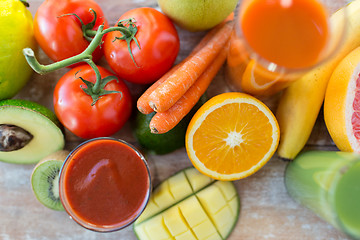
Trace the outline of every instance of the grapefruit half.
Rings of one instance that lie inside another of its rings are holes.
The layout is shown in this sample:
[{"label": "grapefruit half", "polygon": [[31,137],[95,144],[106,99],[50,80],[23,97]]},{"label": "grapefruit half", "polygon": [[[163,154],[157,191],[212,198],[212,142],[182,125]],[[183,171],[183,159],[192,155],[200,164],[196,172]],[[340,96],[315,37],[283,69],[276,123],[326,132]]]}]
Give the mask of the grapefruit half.
[{"label": "grapefruit half", "polygon": [[360,46],[347,55],[339,64],[335,69],[329,81],[325,97],[324,106],[324,117],[327,128],[335,144],[341,151],[354,152],[360,152]]}]

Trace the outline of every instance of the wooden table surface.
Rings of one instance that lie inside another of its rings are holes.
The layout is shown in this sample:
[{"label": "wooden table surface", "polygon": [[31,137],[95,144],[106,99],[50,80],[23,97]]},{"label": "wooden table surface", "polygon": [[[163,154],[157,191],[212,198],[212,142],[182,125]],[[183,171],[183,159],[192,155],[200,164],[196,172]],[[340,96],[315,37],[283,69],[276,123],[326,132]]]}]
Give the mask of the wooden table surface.
[{"label": "wooden table surface", "polygon": [[[275,155],[262,169],[250,177],[235,182],[241,201],[240,218],[229,240],[241,239],[246,240],[269,239],[286,240],[290,239],[295,240],[323,240],[348,239],[346,236],[305,208],[293,201],[288,195],[285,188],[283,178],[286,164]],[[39,203],[33,195],[30,184],[30,176],[34,165],[17,165],[0,162],[0,240],[16,240],[20,239],[33,240],[44,240],[57,239],[68,240],[121,239],[132,240],[136,239],[131,227],[112,233],[97,233],[84,229],[71,220],[65,212],[59,212],[48,209]],[[35,74],[27,85],[15,98],[31,100],[42,104],[52,109],[52,93],[57,80],[68,70],[62,69],[44,76]],[[150,165],[154,186],[180,169],[191,165],[184,148],[163,156],[151,155],[146,156]],[[159,9],[155,0],[97,0],[109,22],[113,25],[120,15],[133,8],[147,6]],[[321,114],[305,149],[337,150],[330,138],[325,126]],[[181,47],[177,62],[183,59],[201,38],[205,33],[191,33],[178,28],[181,41]],[[208,90],[209,97],[219,93],[229,91],[226,84],[226,74],[222,68]],[[124,128],[114,136],[138,145],[133,136],[129,124],[126,124]],[[66,149],[71,150],[83,140],[66,131]],[[128,84],[135,100],[144,89],[144,86]],[[279,95],[266,99],[262,99],[274,112],[276,108]],[[34,15],[42,0],[30,0],[30,11]],[[40,62],[45,64],[51,62],[40,49],[38,54]],[[103,59],[100,65],[108,67]]]}]

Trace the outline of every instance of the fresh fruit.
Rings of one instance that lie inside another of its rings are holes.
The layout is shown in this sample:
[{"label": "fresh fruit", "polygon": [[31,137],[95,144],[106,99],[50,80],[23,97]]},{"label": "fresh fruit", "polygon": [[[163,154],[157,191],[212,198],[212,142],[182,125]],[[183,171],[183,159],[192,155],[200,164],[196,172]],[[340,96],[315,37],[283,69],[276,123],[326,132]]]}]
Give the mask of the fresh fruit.
[{"label": "fresh fruit", "polygon": [[158,3],[162,11],[174,21],[179,26],[190,31],[202,31],[207,30],[213,27],[223,21],[235,8],[237,4],[238,0],[224,0],[219,3],[219,1],[213,0],[202,1],[200,0],[158,0]]},{"label": "fresh fruit", "polygon": [[360,45],[360,0],[356,0],[334,13],[331,17],[331,24],[335,27],[334,31],[340,34],[344,30],[341,28],[345,13],[347,21],[346,26],[347,27],[345,37],[341,49],[329,60],[325,63],[307,73],[288,87],[284,92],[280,100],[276,115],[279,123],[281,135],[278,150],[278,154],[281,158],[292,159],[301,151],[309,138],[314,125],[323,102],[327,85],[332,73],[341,60],[354,49]]},{"label": "fresh fruit", "polygon": [[204,104],[196,113],[189,124],[186,135],[186,147],[187,153],[194,166],[201,172],[210,177],[220,180],[232,180],[244,178],[254,173],[258,170],[271,158],[277,147],[279,139],[279,128],[275,117],[265,104],[253,97],[243,93],[232,92],[220,94],[214,97]]},{"label": "fresh fruit", "polygon": [[133,225],[134,232],[139,240],[148,240],[171,239],[184,240],[201,239],[225,239],[229,236],[237,221],[239,214],[240,200],[235,187],[232,182],[216,181],[200,173],[195,168],[188,168],[177,173],[161,183],[154,191],[145,210]]},{"label": "fresh fruit", "polygon": [[[104,89],[111,92],[101,96],[102,90],[99,93],[99,100],[94,103],[94,101],[83,88],[95,89],[89,85],[85,88],[86,84],[81,80],[83,79],[93,84],[97,81],[95,71],[88,65],[81,65],[72,69],[60,78],[54,89],[54,110],[60,121],[67,129],[79,137],[86,139],[98,137],[110,136],[121,129],[131,115],[132,105],[130,92],[126,84],[119,79],[113,78],[105,84]],[[113,76],[113,74],[105,68],[98,66],[99,73],[103,79]]]},{"label": "fresh fruit", "polygon": [[[88,33],[92,30],[96,31],[101,23],[108,27],[107,21],[100,6],[94,0],[63,0],[60,2],[56,0],[47,0],[42,2],[42,3],[37,10],[34,19],[34,30],[36,39],[43,51],[55,62],[74,56],[84,51],[87,47],[92,37],[92,32],[89,36]],[[101,48],[97,47],[92,56],[93,56],[92,60],[96,62],[102,57],[103,53]],[[93,11],[96,12],[97,18],[95,22],[92,22],[94,18]],[[77,17],[82,20],[77,20]]]},{"label": "fresh fruit", "polygon": [[36,43],[33,30],[33,25],[32,16],[21,1],[17,0],[2,0],[0,7],[0,36],[1,34],[0,43],[0,100],[11,98],[19,92],[29,80],[33,72],[27,63],[22,53],[22,49],[27,47],[36,48]]},{"label": "fresh fruit", "polygon": [[61,129],[61,126],[55,115],[52,111],[41,105],[30,101],[10,99],[0,101],[0,131],[1,139],[0,143],[1,147],[0,156],[0,161],[21,164],[31,164],[36,163],[43,158],[48,155],[63,148],[65,143],[64,136]]},{"label": "fresh fruit", "polygon": [[[143,84],[148,84],[157,80],[169,70],[175,61],[179,51],[180,45],[179,37],[176,29],[170,19],[160,12],[152,8],[147,7],[131,9],[125,13],[119,18],[118,22],[128,19],[134,19],[133,23],[137,29],[135,36],[137,42],[132,42],[129,47],[126,40],[119,40],[123,35],[119,32],[111,32],[106,35],[103,46],[105,58],[112,69],[120,78],[134,83]],[[129,49],[131,49],[133,60],[129,53]]]},{"label": "fresh fruit", "polygon": [[204,94],[190,112],[171,130],[165,133],[161,134],[155,134],[150,132],[149,124],[152,118],[155,114],[155,112],[148,114],[142,114],[138,110],[135,119],[135,123],[133,129],[135,136],[142,147],[147,150],[151,153],[156,154],[166,154],[185,146],[185,136],[187,127],[192,117],[199,108],[206,102],[207,98],[205,94]]},{"label": "fresh fruit", "polygon": [[325,96],[324,107],[324,119],[328,130],[332,138],[336,145],[341,151],[360,152],[360,117],[359,113],[360,109],[360,47],[358,47],[344,58],[335,69],[329,81]]},{"label": "fresh fruit", "polygon": [[31,184],[33,192],[36,197],[40,203],[49,208],[55,210],[64,210],[63,206],[60,199],[59,192],[59,173],[64,161],[68,155],[70,151],[62,150],[51,154],[43,159],[35,166],[31,175]]}]

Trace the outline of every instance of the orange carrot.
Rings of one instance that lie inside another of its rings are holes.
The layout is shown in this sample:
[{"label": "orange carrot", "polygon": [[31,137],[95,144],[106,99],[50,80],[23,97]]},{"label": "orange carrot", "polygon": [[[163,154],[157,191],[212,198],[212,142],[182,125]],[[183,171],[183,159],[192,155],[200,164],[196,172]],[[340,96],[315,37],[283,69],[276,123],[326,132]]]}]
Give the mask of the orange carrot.
[{"label": "orange carrot", "polygon": [[216,75],[222,66],[226,59],[227,53],[227,47],[225,50],[220,52],[213,62],[211,64],[182,97],[170,108],[166,111],[161,113],[159,112],[154,115],[150,123],[150,128],[152,133],[159,133],[159,134],[167,132],[176,126],[191,110],[199,100],[202,94],[203,95],[210,84],[212,80]]},{"label": "orange carrot", "polygon": [[186,61],[170,76],[151,93],[149,97],[149,104],[151,108],[158,112],[163,112],[167,110],[180,99],[183,94],[187,91],[206,69],[216,57],[223,48],[230,36],[232,29],[232,22],[226,22],[220,29],[208,42],[204,47]]},{"label": "orange carrot", "polygon": [[214,35],[219,31],[221,27],[225,22],[230,21],[233,19],[233,15],[229,15],[229,17],[222,23],[217,26],[207,33],[192,51],[189,56],[185,58],[182,62],[176,65],[158,80],[151,85],[140,97],[137,102],[137,107],[140,112],[144,114],[148,114],[152,112],[153,112],[153,110],[149,105],[149,97],[152,92],[159,86],[170,76],[183,64],[187,61],[205,46]]},{"label": "orange carrot", "polygon": [[164,75],[158,80],[151,85],[140,97],[137,101],[137,107],[140,112],[144,114],[148,114],[154,111],[153,110],[149,105],[148,103],[149,101],[149,95],[162,83],[171,75],[181,66],[181,62],[173,67]]}]

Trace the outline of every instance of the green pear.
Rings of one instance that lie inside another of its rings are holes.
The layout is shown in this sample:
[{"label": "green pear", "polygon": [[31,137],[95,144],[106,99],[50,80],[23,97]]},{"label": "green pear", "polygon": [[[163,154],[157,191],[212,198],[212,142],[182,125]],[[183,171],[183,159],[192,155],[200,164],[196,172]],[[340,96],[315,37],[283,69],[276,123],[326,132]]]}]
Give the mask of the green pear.
[{"label": "green pear", "polygon": [[223,21],[236,7],[238,0],[158,0],[158,3],[163,13],[165,14],[174,22],[180,27],[193,32],[198,31],[202,31],[207,30],[213,27]]}]

